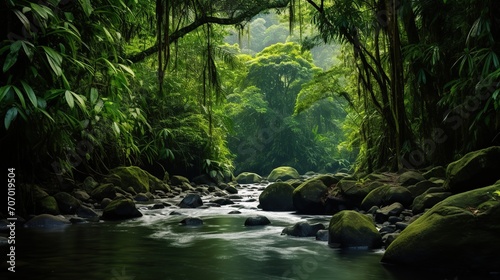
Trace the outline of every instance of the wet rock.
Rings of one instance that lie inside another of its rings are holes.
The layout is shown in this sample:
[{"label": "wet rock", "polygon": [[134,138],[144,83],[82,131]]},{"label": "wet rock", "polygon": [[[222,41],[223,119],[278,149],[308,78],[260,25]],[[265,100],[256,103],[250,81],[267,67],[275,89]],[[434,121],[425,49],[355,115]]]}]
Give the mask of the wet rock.
[{"label": "wet rock", "polygon": [[189,217],[191,218],[186,218],[181,221],[180,220],[180,224],[188,226],[199,226],[203,225],[203,220],[199,218]]},{"label": "wet rock", "polygon": [[233,210],[233,211],[228,212],[228,214],[241,214],[241,212],[237,210]]},{"label": "wet rock", "polygon": [[77,199],[81,201],[85,202],[90,200],[90,196],[86,191],[82,190],[75,189],[74,191],[73,189],[72,195]]},{"label": "wet rock", "polygon": [[242,172],[235,179],[237,183],[242,184],[251,184],[260,183],[262,179],[263,178],[259,175],[255,173],[247,172]]},{"label": "wet rock", "polygon": [[289,235],[297,237],[311,237],[316,236],[316,233],[320,230],[326,229],[324,225],[319,223],[315,224],[312,224],[312,225],[307,222],[299,222],[294,225],[293,226],[284,228],[282,232],[282,235]]},{"label": "wet rock", "polygon": [[162,203],[158,203],[154,204],[151,208],[152,209],[161,209],[165,208],[165,205]]},{"label": "wet rock", "polygon": [[361,208],[366,210],[371,208],[373,206],[384,206],[389,205],[395,202],[399,202],[405,207],[409,207],[413,201],[413,197],[410,191],[406,187],[388,185],[384,185],[375,189],[369,193],[361,203]]},{"label": "wet rock", "polygon": [[56,228],[71,225],[71,222],[67,219],[61,216],[59,216],[48,214],[40,214],[27,221],[24,225],[24,227],[31,228]]},{"label": "wet rock", "polygon": [[326,194],[328,189],[321,180],[312,179],[305,182],[295,189],[293,193],[293,204],[297,212],[307,214],[321,214],[325,212],[325,208],[323,200]]},{"label": "wet rock", "polygon": [[136,166],[130,166],[126,167],[119,167],[112,169],[108,175],[104,178],[103,183],[110,183],[123,189],[127,189],[128,187],[132,187],[136,193],[145,193],[150,191],[149,173]]},{"label": "wet rock", "polygon": [[91,208],[84,205],[82,205],[76,210],[76,214],[78,217],[86,219],[90,221],[99,221],[100,218],[98,213]]},{"label": "wet rock", "polygon": [[477,189],[451,196],[436,205],[408,226],[394,242],[385,251],[382,262],[387,263],[424,267],[430,265],[435,269],[458,268],[464,271],[470,270],[483,271],[497,271],[500,266],[500,261],[498,254],[500,247],[498,240],[500,233],[500,196],[496,195],[500,192],[500,183],[491,186]]},{"label": "wet rock", "polygon": [[379,209],[375,212],[375,221],[378,223],[382,223],[388,220],[390,216],[399,216],[401,212],[405,209],[403,205],[398,202],[396,202],[388,206],[385,206]]},{"label": "wet rock", "polygon": [[323,241],[328,241],[328,239],[329,231],[325,229],[320,229],[322,230],[318,230],[318,232],[316,234],[316,240]]},{"label": "wet rock", "polygon": [[182,213],[175,211],[173,211],[168,214],[170,215],[184,215]]},{"label": "wet rock", "polygon": [[196,194],[190,194],[186,195],[179,204],[178,206],[181,208],[196,208],[202,206],[203,204],[202,200],[200,196]]},{"label": "wet rock", "polygon": [[94,190],[90,193],[91,197],[98,201],[100,201],[104,199],[105,198],[114,199],[116,196],[116,192],[115,187],[114,185],[110,183],[106,183],[106,184],[99,185],[98,187],[94,188]]},{"label": "wet rock", "polygon": [[298,179],[301,177],[300,176],[296,169],[292,167],[288,166],[283,166],[273,169],[267,178],[270,182],[275,182],[278,180],[285,181],[291,179]]},{"label": "wet rock", "polygon": [[468,153],[465,156],[458,160],[449,164],[446,171],[446,177],[445,187],[454,193],[458,193],[491,185],[500,179],[499,167],[500,165],[500,146],[494,146],[488,148]]},{"label": "wet rock", "polygon": [[267,187],[262,192],[259,197],[259,202],[262,209],[266,211],[290,211],[294,210],[293,197],[294,188],[287,183],[281,182],[277,182],[271,184]]},{"label": "wet rock", "polygon": [[425,180],[424,176],[420,173],[416,171],[406,171],[399,176],[398,181],[401,185],[402,186],[407,186],[414,185],[421,181]]},{"label": "wet rock", "polygon": [[170,179],[171,184],[174,186],[179,186],[183,184],[184,183],[190,184],[190,181],[186,177],[178,175],[173,175]]},{"label": "wet rock", "polygon": [[225,191],[229,193],[230,194],[237,194],[238,192],[238,190],[233,186],[227,186],[227,187],[223,189]]},{"label": "wet rock", "polygon": [[399,233],[389,233],[382,236],[382,241],[385,248],[386,246],[386,248],[401,234]]},{"label": "wet rock", "polygon": [[134,200],[138,202],[146,202],[150,200],[151,199],[147,196],[148,195],[144,193],[140,193],[134,196]]},{"label": "wet rock", "polygon": [[234,204],[234,203],[231,199],[225,198],[217,198],[219,199],[215,199],[209,202],[216,203],[218,205],[227,205]]},{"label": "wet rock", "polygon": [[258,226],[267,225],[271,223],[267,217],[258,215],[260,216],[250,217],[245,220],[244,226]]},{"label": "wet rock", "polygon": [[381,236],[370,218],[355,211],[350,210],[346,210],[338,213],[333,216],[332,217],[329,224],[329,238],[328,242],[331,247],[369,249],[381,247]]},{"label": "wet rock", "polygon": [[111,201],[108,205],[104,208],[102,218],[104,220],[120,220],[141,217],[142,213],[137,209],[133,200],[126,198],[122,198],[124,199],[119,199]]},{"label": "wet rock", "polygon": [[424,210],[432,207],[443,200],[452,195],[452,193],[450,192],[435,192],[427,193],[427,192],[415,198],[412,206],[412,210],[414,214],[419,214],[424,212]]}]

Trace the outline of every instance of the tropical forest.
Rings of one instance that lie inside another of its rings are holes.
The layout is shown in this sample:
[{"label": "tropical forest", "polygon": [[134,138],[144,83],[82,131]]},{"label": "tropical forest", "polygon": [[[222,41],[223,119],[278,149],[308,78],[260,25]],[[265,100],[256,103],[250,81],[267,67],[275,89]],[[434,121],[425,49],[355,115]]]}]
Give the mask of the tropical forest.
[{"label": "tropical forest", "polygon": [[0,153],[4,202],[0,211],[1,279],[61,280],[65,279],[340,279],[406,280],[411,279],[500,279],[500,2],[491,0],[118,0],[4,0],[0,2]]}]

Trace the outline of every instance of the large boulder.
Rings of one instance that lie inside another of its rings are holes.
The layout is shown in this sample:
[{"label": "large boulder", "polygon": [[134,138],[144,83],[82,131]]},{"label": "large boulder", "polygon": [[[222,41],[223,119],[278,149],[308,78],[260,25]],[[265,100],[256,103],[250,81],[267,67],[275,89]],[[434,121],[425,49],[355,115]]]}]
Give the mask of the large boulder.
[{"label": "large boulder", "polygon": [[500,179],[500,146],[494,146],[488,148],[468,153],[465,156],[458,160],[449,164],[446,171],[446,177],[445,187],[454,193],[458,193],[490,185]]},{"label": "large boulder", "polygon": [[329,246],[336,248],[360,248],[367,249],[380,248],[382,244],[381,236],[377,230],[371,218],[358,212],[351,210],[345,210],[333,215],[329,224],[329,236],[328,240]]},{"label": "large boulder", "polygon": [[116,186],[120,187],[121,189],[125,190],[132,186],[136,193],[145,193],[150,191],[150,182],[149,175],[147,172],[136,166],[129,166],[127,167],[119,167],[112,169],[108,175],[104,178],[103,183],[111,183]]},{"label": "large boulder", "polygon": [[109,183],[104,184],[97,186],[99,187],[94,188],[90,194],[92,198],[93,198],[98,201],[101,201],[106,198],[113,199],[116,197],[116,188],[113,184]]},{"label": "large boulder", "polygon": [[70,225],[71,223],[70,221],[63,217],[49,214],[40,214],[27,221],[24,225],[24,227],[31,228],[56,228]]},{"label": "large boulder", "polygon": [[56,200],[59,208],[62,214],[75,214],[77,209],[80,207],[81,203],[80,201],[70,194],[66,192],[60,192],[56,194],[55,193],[54,197]]},{"label": "large boulder", "polygon": [[337,183],[337,187],[341,190],[342,195],[346,198],[350,200],[354,203],[359,205],[368,194],[373,190],[385,184],[378,181],[371,181],[364,184],[355,180],[346,178],[341,180]]},{"label": "large boulder", "polygon": [[57,203],[56,199],[48,194],[44,189],[37,185],[27,185],[25,189],[29,191],[29,197],[33,198],[32,199],[33,206],[33,214],[45,214],[58,215],[60,214],[60,210]]},{"label": "large boulder", "polygon": [[295,189],[293,193],[293,203],[295,208],[299,213],[310,214],[321,214],[325,212],[324,199],[326,196],[328,189],[325,185],[321,180],[312,179],[305,182]]},{"label": "large boulder", "polygon": [[438,268],[458,268],[464,271],[470,270],[497,271],[500,267],[500,259],[498,255],[500,244],[497,239],[500,234],[500,188],[500,181],[494,185],[477,189],[451,196],[436,205],[407,227],[401,234],[385,251],[382,262],[396,264]]},{"label": "large boulder", "polygon": [[416,171],[411,170],[403,173],[399,176],[398,181],[402,186],[407,186],[414,185],[421,181],[425,180],[424,176],[420,173]]},{"label": "large boulder", "polygon": [[242,172],[235,178],[236,182],[240,184],[249,184],[260,183],[262,179],[263,178],[259,175],[255,173],[249,172]]},{"label": "large boulder", "polygon": [[431,208],[438,203],[442,201],[448,197],[452,195],[452,193],[450,192],[425,192],[415,198],[412,207],[412,212],[414,215],[422,213],[427,209]]},{"label": "large boulder", "polygon": [[386,206],[396,202],[400,202],[403,206],[408,207],[413,203],[413,197],[411,193],[407,188],[400,186],[384,185],[373,190],[365,197],[361,204],[361,209],[367,210],[374,206]]},{"label": "large boulder", "polygon": [[270,174],[269,173],[268,179],[270,182],[274,182],[278,180],[285,181],[291,179],[296,179],[300,178],[300,176],[298,172],[295,168],[287,166],[282,166],[280,167],[274,168]]},{"label": "large boulder", "polygon": [[133,200],[126,198],[122,199],[117,199],[112,201],[104,208],[102,218],[104,220],[120,220],[141,217],[142,213],[137,209]]},{"label": "large boulder", "polygon": [[201,198],[198,194],[189,194],[185,196],[179,204],[179,207],[182,208],[195,208],[199,207],[203,205],[203,202]]},{"label": "large boulder", "polygon": [[259,200],[261,208],[266,211],[290,211],[294,210],[293,197],[294,188],[290,184],[282,182],[275,182],[266,187],[259,196]]}]

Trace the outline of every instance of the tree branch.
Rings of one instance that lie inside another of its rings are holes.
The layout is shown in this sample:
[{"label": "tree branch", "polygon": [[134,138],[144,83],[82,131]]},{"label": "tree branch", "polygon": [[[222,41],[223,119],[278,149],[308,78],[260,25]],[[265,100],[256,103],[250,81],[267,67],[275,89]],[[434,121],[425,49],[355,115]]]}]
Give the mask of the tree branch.
[{"label": "tree branch", "polygon": [[[263,11],[276,8],[285,8],[288,4],[290,0],[281,0],[262,6],[257,6],[251,9],[247,10],[240,14],[234,17],[227,18],[223,18],[203,15],[195,20],[190,24],[183,27],[175,31],[169,35],[169,45],[175,42],[189,33],[193,31],[202,25],[212,23],[222,25],[230,25],[237,24],[250,19],[257,15]],[[140,52],[127,57],[125,58],[133,62],[138,62],[153,54],[157,53],[159,45],[158,42],[152,46]],[[166,44],[163,41],[162,44]]]}]

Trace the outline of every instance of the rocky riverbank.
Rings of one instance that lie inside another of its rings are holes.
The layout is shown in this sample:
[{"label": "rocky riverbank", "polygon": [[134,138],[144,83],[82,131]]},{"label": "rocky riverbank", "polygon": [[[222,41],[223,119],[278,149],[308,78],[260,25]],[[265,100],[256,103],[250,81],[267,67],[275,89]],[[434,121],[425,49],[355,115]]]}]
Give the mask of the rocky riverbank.
[{"label": "rocky riverbank", "polygon": [[[493,147],[471,153],[445,167],[439,166],[423,170],[402,170],[397,173],[384,172],[367,174],[318,174],[311,172],[301,176],[293,167],[278,167],[266,177],[246,171],[227,183],[215,183],[205,176],[190,180],[181,176],[166,176],[160,179],[137,167],[118,167],[98,181],[90,177],[69,191],[52,193],[46,188],[37,185],[23,186],[23,197],[28,197],[33,215],[17,218],[26,227],[44,227],[67,226],[76,223],[140,218],[145,211],[168,207],[172,209],[172,216],[179,208],[207,208],[240,203],[254,198],[242,197],[239,193],[247,188],[256,188],[261,192],[258,198],[262,215],[247,218],[244,226],[265,226],[271,222],[265,216],[266,211],[292,211],[302,215],[331,215],[329,224],[301,222],[283,229],[282,234],[300,237],[309,237],[324,241],[332,248],[385,249],[382,263],[464,271],[500,272],[500,260],[497,256],[500,248],[498,241],[500,232],[500,147]],[[181,225],[202,226],[204,220],[194,217],[182,220]],[[1,223],[2,230],[7,230],[7,222],[4,218]],[[237,209],[227,214],[239,214]]]}]

